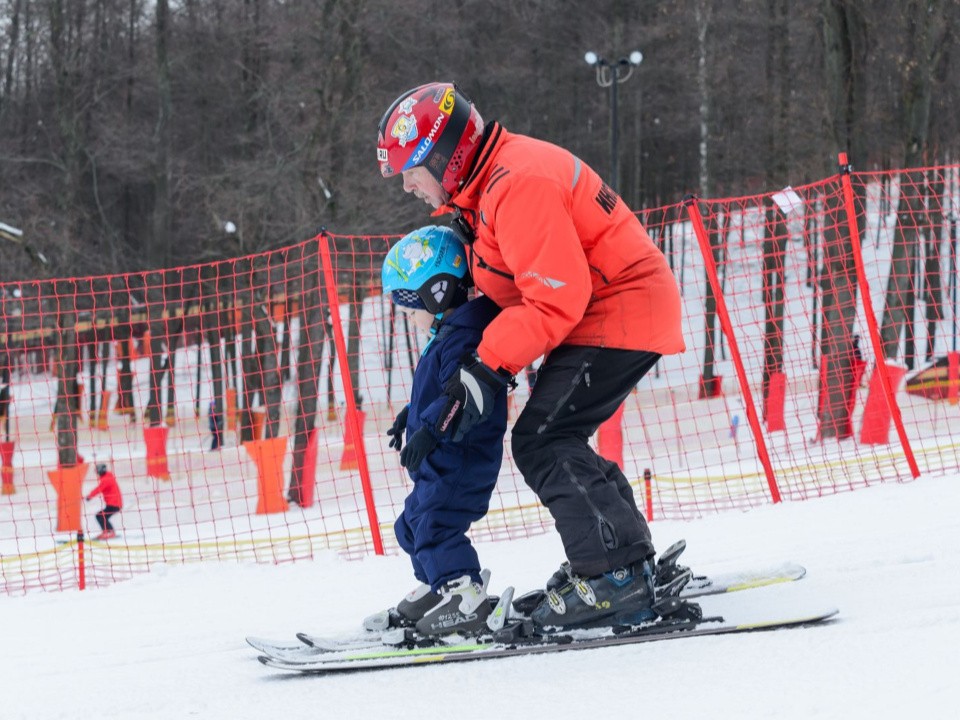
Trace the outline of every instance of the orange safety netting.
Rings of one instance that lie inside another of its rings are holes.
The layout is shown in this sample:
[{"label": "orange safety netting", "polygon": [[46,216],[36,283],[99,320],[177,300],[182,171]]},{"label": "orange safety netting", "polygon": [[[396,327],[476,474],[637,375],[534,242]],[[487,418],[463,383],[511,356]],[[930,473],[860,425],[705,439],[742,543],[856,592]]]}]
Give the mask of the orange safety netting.
[{"label": "orange safety netting", "polygon": [[[296,246],[219,263],[123,275],[0,284],[0,460],[0,593],[59,588],[108,584],[163,563],[225,558],[275,562],[302,559],[328,549],[350,556],[397,549],[391,530],[410,483],[384,433],[409,396],[413,368],[425,340],[379,291],[381,259],[398,236],[321,235]],[[957,285],[958,165],[885,173],[840,173],[819,183],[751,197],[695,200],[638,213],[652,237],[665,254],[681,288],[687,353],[662,359],[595,438],[601,453],[621,463],[636,488],[638,504],[656,521],[802,499],[959,467]],[[539,533],[553,524],[512,463],[508,446],[490,513],[471,531],[476,538],[513,538]],[[79,504],[95,485],[97,464],[117,474],[124,506],[113,520],[118,538],[92,542],[103,497]],[[520,375],[510,403],[511,423],[524,407],[535,367]],[[82,562],[74,533],[86,531]]]}]

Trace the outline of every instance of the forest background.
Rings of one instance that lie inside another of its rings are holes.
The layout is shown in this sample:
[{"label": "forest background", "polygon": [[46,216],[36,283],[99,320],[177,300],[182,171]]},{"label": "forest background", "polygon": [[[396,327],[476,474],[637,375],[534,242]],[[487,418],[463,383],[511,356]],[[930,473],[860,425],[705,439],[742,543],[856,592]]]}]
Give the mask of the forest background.
[{"label": "forest background", "polygon": [[835,174],[838,151],[848,151],[855,169],[895,169],[957,161],[959,154],[960,3],[955,0],[681,0],[672,3],[647,0],[424,0],[0,0],[0,220],[24,232],[0,242],[0,281],[124,272],[211,261],[289,245],[313,236],[322,225],[337,233],[404,233],[428,219],[422,206],[405,197],[399,183],[382,181],[374,156],[377,122],[394,97],[410,87],[433,80],[456,81],[489,121],[563,145],[610,178],[611,158],[611,97],[583,56],[591,50],[613,62],[639,49],[644,60],[618,89],[619,171],[613,183],[635,210],[679,201],[688,191],[709,198],[754,194]]}]

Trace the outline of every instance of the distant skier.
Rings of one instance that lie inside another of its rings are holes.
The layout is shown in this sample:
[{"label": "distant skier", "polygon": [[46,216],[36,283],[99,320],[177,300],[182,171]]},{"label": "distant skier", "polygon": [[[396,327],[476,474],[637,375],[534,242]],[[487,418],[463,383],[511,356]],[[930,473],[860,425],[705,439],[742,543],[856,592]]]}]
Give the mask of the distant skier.
[{"label": "distant skier", "polygon": [[486,296],[467,301],[468,280],[465,248],[451,229],[429,226],[408,234],[387,254],[382,271],[383,288],[399,308],[410,315],[416,326],[432,335],[416,365],[409,404],[401,410],[387,434],[392,438],[388,446],[400,451],[401,464],[408,470],[414,485],[394,526],[399,545],[410,555],[416,579],[423,583],[389,611],[372,616],[363,623],[371,631],[413,624],[425,636],[482,630],[492,607],[481,578],[479,558],[466,534],[471,524],[485,516],[501,465],[507,413],[507,391],[491,394],[489,414],[463,434],[448,426],[455,411],[449,394],[461,386],[460,368],[463,358],[473,355],[486,327],[500,311]]},{"label": "distant skier", "polygon": [[222,445],[223,419],[222,415],[216,411],[216,401],[211,401],[209,406],[208,417],[209,428],[213,439],[212,440],[211,451],[219,450]]},{"label": "distant skier", "polygon": [[98,540],[104,540],[116,537],[116,533],[110,521],[111,517],[121,511],[123,503],[121,493],[115,474],[110,472],[105,464],[97,464],[96,469],[99,478],[99,482],[95,489],[86,496],[85,500],[89,501],[102,493],[105,505],[101,511],[96,514],[96,520],[101,529],[101,533],[93,539]]}]

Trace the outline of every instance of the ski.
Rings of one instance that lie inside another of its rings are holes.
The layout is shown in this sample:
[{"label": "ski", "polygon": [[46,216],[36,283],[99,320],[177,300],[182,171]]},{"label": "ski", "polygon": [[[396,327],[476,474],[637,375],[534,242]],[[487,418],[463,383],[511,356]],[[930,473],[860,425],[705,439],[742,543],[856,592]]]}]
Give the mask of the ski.
[{"label": "ski", "polygon": [[519,624],[510,624],[490,638],[437,641],[425,646],[384,647],[336,652],[318,652],[314,656],[291,659],[262,655],[257,658],[263,664],[274,669],[309,674],[327,674],[347,671],[372,670],[498,658],[646,643],[664,640],[775,630],[817,624],[836,616],[839,610],[831,607],[808,607],[765,610],[735,607],[721,614],[705,616],[701,619],[673,621],[669,618],[643,626],[618,632],[610,629],[563,632],[541,636],[525,637]]},{"label": "ski", "polygon": [[681,597],[688,599],[747,590],[772,585],[800,580],[806,575],[806,568],[795,563],[788,562],[778,565],[763,569],[732,572],[717,574],[712,576],[700,575],[694,575],[686,587],[681,593]]},{"label": "ski", "polygon": [[[806,568],[795,563],[787,562],[772,567],[707,575],[694,575],[680,593],[681,599],[691,599],[744,591],[757,588],[800,580],[806,573]],[[382,632],[378,631],[362,630],[338,635],[324,636],[298,632],[296,641],[286,641],[255,637],[246,638],[247,643],[261,653],[287,659],[301,657],[312,658],[324,652],[353,651],[383,647]],[[537,599],[534,591],[514,601],[514,607],[535,606]]]}]

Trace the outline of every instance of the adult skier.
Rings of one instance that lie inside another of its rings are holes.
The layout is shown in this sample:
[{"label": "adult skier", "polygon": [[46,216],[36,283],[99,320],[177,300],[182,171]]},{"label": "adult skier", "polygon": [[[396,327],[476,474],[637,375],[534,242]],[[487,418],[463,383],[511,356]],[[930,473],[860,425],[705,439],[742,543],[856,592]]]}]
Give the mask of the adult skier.
[{"label": "adult skier", "polygon": [[618,466],[594,453],[587,441],[663,355],[683,352],[680,294],[665,258],[619,195],[574,154],[553,144],[510,132],[496,121],[485,124],[474,104],[454,84],[435,82],[403,92],[387,109],[379,124],[377,158],[383,177],[402,176],[404,190],[440,212],[453,212],[455,226],[467,246],[471,274],[477,289],[503,309],[486,329],[475,354],[461,363],[459,383],[448,387],[450,418],[436,429],[441,437],[455,437],[487,417],[497,397],[513,376],[541,356],[546,356],[528,401],[512,430],[513,457],[525,480],[552,514],[569,562],[569,570],[556,572],[531,619],[542,628],[636,624],[654,618],[653,543],[628,481]]}]

